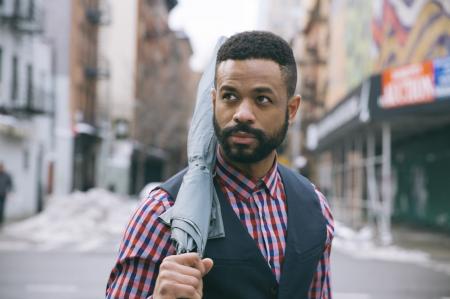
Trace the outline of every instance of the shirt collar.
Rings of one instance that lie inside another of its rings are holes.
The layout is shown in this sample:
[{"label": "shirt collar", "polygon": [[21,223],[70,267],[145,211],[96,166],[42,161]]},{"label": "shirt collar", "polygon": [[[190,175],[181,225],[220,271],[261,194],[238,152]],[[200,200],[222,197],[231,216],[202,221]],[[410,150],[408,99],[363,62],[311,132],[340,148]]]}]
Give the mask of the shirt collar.
[{"label": "shirt collar", "polygon": [[272,199],[276,199],[278,193],[279,195],[278,189],[281,184],[281,178],[278,172],[277,161],[275,157],[274,163],[265,176],[258,180],[251,179],[243,174],[236,168],[225,160],[220,150],[218,148],[217,153],[216,174],[224,186],[232,192],[239,195],[244,199],[250,198],[253,192],[257,190],[262,186],[267,190]]}]

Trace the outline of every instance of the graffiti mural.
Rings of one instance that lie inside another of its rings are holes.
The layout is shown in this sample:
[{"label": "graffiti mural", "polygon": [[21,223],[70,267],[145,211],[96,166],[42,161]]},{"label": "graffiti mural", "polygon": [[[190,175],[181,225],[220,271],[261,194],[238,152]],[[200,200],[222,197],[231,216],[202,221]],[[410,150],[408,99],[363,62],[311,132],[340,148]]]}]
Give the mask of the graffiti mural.
[{"label": "graffiti mural", "polygon": [[364,79],[371,74],[373,65],[372,40],[371,32],[372,6],[371,1],[349,0],[334,0],[331,2],[330,23],[330,47],[329,70],[328,101],[334,103],[338,100],[342,99],[348,91],[357,85]]},{"label": "graffiti mural", "polygon": [[446,0],[378,0],[373,2],[372,34],[375,54],[376,58],[374,66],[374,71],[378,72],[386,68],[421,62],[427,60],[439,57],[450,56],[450,1]]},{"label": "graffiti mural", "polygon": [[335,104],[341,99],[355,86],[371,74],[376,73],[381,73],[384,69],[417,63],[437,58],[450,56],[450,0],[374,0],[370,1],[350,0],[331,0],[330,23],[330,50],[331,54],[328,61],[329,76],[328,89],[328,103]]}]

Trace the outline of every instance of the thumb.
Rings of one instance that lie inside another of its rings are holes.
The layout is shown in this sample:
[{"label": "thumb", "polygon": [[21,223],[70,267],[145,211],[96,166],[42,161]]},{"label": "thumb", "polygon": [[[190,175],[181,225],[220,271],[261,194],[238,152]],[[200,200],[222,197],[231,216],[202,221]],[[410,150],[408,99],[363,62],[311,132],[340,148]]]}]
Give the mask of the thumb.
[{"label": "thumb", "polygon": [[207,274],[211,269],[212,268],[214,263],[213,264],[213,260],[209,258],[204,258],[206,259],[202,259],[202,262],[205,269],[205,273],[204,271],[203,276]]}]

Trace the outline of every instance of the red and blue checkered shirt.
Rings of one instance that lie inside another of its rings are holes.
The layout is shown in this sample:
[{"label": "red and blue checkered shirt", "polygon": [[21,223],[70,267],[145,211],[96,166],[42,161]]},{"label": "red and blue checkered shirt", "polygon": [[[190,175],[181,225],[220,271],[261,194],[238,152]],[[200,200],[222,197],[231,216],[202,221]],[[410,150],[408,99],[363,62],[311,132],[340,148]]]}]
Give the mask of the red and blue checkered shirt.
[{"label": "red and blue checkered shirt", "polygon": [[[166,256],[175,254],[175,249],[170,239],[170,229],[157,218],[175,203],[166,192],[160,189],[153,190],[146,200],[142,203],[133,216],[126,230],[119,252],[119,256],[108,281],[106,294],[108,298],[148,298],[152,295],[158,274],[158,266]],[[262,179],[255,181],[246,177],[226,162],[219,154],[216,165],[216,177],[226,197],[229,201],[234,211],[255,241],[279,282],[286,243],[287,220],[286,197],[283,184],[276,163]],[[316,189],[327,227],[327,237],[325,250],[320,260],[311,284],[309,294],[309,299],[332,299],[330,281],[330,252],[334,229],[332,216],[328,205],[324,196]]]}]

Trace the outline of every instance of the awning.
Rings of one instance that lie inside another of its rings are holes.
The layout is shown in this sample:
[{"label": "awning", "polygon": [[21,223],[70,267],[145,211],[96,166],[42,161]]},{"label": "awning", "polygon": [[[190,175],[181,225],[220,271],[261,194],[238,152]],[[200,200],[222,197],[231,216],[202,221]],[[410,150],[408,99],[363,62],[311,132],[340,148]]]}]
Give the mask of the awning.
[{"label": "awning", "polygon": [[371,90],[371,79],[368,79],[355,88],[334,108],[325,115],[321,120],[316,123],[309,125],[307,129],[307,148],[310,150],[319,150],[325,148],[330,144],[366,123],[370,121],[369,98]]},{"label": "awning", "polygon": [[416,134],[428,130],[450,124],[450,57],[446,57],[386,70],[382,73],[374,75],[364,81],[353,90],[333,109],[329,112],[318,122],[307,127],[307,149],[316,151],[327,149],[333,144],[350,135],[369,126],[375,127],[383,123],[388,123],[395,134],[394,138]]}]

